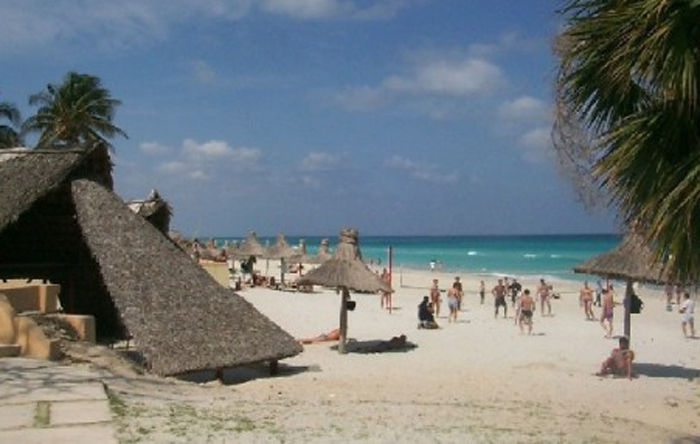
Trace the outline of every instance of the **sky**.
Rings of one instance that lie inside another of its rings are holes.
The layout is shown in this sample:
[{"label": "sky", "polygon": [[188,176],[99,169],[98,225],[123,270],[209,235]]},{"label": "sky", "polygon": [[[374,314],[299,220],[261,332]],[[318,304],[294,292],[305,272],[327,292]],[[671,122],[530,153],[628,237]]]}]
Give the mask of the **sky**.
[{"label": "sky", "polygon": [[609,209],[592,212],[579,203],[571,185],[558,171],[550,142],[552,94],[557,62],[551,54],[551,39],[563,25],[553,0],[0,0],[0,100],[14,102],[26,117],[34,112],[27,97],[62,79],[70,71],[95,75],[120,102],[113,122],[128,133],[128,139],[114,139],[115,189],[123,199],[143,198],[155,187],[174,209],[173,228],[188,236],[242,236],[252,229],[263,235],[335,235],[342,226],[354,226],[364,235],[436,235],[608,233],[617,231],[615,214]]}]

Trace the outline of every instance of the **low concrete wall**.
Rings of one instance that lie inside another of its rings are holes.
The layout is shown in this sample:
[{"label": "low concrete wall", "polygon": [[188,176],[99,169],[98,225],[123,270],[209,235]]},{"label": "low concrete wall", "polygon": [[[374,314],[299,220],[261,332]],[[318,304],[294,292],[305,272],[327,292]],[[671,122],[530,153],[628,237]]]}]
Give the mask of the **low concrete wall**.
[{"label": "low concrete wall", "polygon": [[32,319],[22,316],[15,317],[15,324],[17,335],[16,343],[21,347],[20,355],[22,356],[50,360],[56,360],[60,358],[62,354],[60,347],[60,341],[57,339],[51,339],[47,338],[43,331]]},{"label": "low concrete wall", "polygon": [[96,329],[94,316],[90,315],[57,314],[52,314],[45,317],[58,319],[67,323],[75,330],[80,340],[92,343],[96,343]]},{"label": "low concrete wall", "polygon": [[17,313],[21,313],[27,311],[34,311],[42,313],[53,313],[58,311],[58,295],[60,291],[60,286],[52,284],[35,284],[19,283],[14,281],[6,283],[0,283],[0,293],[4,294]]},{"label": "low concrete wall", "polygon": [[226,288],[230,288],[229,279],[229,271],[228,264],[224,263],[204,261],[200,261],[200,265],[222,286]]}]

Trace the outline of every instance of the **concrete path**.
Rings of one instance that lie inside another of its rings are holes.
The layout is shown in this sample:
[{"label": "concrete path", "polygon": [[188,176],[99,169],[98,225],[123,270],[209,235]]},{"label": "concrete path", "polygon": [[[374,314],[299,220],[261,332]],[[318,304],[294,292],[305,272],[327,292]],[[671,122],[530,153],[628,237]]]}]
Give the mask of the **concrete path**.
[{"label": "concrete path", "polygon": [[91,443],[108,444],[117,443],[115,427],[107,396],[101,379],[102,375],[86,367],[60,365],[46,361],[21,358],[2,358],[0,362],[0,443]]}]

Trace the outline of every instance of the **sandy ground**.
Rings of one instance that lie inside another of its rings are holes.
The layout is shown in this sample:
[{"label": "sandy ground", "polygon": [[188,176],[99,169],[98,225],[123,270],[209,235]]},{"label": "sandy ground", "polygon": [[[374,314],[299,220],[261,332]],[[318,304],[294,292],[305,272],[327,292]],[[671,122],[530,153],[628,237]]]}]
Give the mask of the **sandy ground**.
[{"label": "sandy ground", "polygon": [[[202,384],[118,375],[107,382],[118,418],[120,439],[125,442],[595,442],[700,442],[700,341],[682,337],[679,314],[666,312],[659,293],[642,288],[638,292],[646,303],[643,313],[632,317],[632,347],[636,353],[634,380],[595,377],[594,373],[618,341],[606,338],[598,322],[586,321],[578,303],[578,283],[553,282],[562,298],[553,302],[553,317],[543,317],[536,311],[533,336],[521,335],[512,317],[494,319],[492,297],[483,305],[479,305],[477,276],[462,276],[466,293],[464,306],[457,323],[448,323],[444,312],[439,319],[441,330],[417,330],[416,308],[434,276],[445,288],[455,276],[426,272],[404,272],[402,278],[395,276],[394,312],[381,311],[378,295],[353,295],[358,307],[349,316],[349,337],[357,341],[371,341],[403,334],[417,347],[401,352],[338,355],[330,343],[307,345],[302,355],[283,361],[279,377],[269,378],[263,366],[225,372],[225,384],[215,381]],[[310,337],[337,327],[340,297],[332,291],[316,289],[311,295],[254,288],[240,293],[295,337]],[[615,334],[622,332],[622,307],[615,309]],[[534,290],[535,281],[524,281],[524,287]],[[486,282],[489,288],[495,284],[493,277]]]}]

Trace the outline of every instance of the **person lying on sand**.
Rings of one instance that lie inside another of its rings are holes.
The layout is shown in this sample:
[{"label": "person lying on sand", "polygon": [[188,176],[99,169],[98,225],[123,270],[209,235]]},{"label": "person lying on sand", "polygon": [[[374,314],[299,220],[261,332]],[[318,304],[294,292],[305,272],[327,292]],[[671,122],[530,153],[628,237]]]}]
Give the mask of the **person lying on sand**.
[{"label": "person lying on sand", "polygon": [[332,341],[336,341],[340,339],[340,330],[336,328],[332,330],[327,333],[318,335],[317,337],[297,339],[298,342],[302,344],[310,344],[315,343]]},{"label": "person lying on sand", "polygon": [[610,356],[602,363],[600,371],[595,375],[600,376],[612,375],[621,376],[625,376],[630,379],[632,378],[632,362],[634,359],[634,352],[629,349],[629,340],[625,337],[619,337],[619,348],[613,349]]}]

